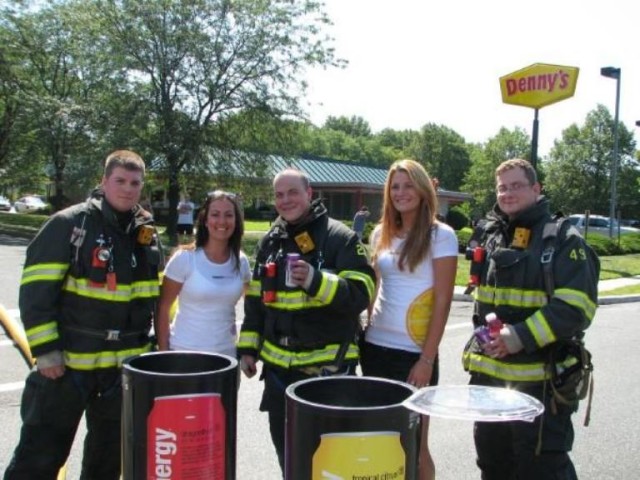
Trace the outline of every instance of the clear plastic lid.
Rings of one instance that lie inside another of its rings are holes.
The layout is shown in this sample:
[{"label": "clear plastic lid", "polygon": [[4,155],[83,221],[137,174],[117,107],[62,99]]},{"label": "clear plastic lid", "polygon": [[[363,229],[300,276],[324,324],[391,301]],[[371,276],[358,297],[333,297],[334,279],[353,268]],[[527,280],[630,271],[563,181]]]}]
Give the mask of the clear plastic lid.
[{"label": "clear plastic lid", "polygon": [[413,394],[403,402],[404,406],[422,414],[444,418],[490,422],[499,422],[519,420],[531,422],[539,415],[544,412],[544,405],[532,396],[511,389],[495,387],[469,385],[457,386],[443,386],[424,387]]}]

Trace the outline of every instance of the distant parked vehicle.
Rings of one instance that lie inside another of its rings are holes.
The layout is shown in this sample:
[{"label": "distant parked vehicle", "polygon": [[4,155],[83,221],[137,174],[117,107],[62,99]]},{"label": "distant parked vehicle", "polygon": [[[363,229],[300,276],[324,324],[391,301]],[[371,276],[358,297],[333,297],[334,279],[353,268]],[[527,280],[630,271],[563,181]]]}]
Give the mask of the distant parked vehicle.
[{"label": "distant parked vehicle", "polygon": [[17,213],[28,213],[37,212],[45,209],[48,207],[47,203],[43,201],[40,197],[33,195],[29,195],[20,198],[14,202],[14,207]]},{"label": "distant parked vehicle", "polygon": [[[595,232],[609,237],[610,223],[610,218],[598,215],[589,215],[588,232],[591,233]],[[571,224],[575,226],[583,235],[585,231],[586,221],[586,216],[582,214],[576,214],[568,217]],[[621,235],[633,233],[640,233],[640,229],[631,227],[619,226],[617,221],[613,219],[613,235],[618,236],[618,228]]]},{"label": "distant parked vehicle", "polygon": [[5,197],[1,195],[0,196],[0,211],[9,211],[11,208],[11,202]]}]

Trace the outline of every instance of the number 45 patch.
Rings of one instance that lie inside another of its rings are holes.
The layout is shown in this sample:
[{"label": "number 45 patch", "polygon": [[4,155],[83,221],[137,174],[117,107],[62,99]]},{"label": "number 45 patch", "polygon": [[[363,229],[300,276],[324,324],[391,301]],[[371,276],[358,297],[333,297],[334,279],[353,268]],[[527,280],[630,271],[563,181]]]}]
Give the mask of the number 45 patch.
[{"label": "number 45 patch", "polygon": [[575,248],[570,252],[569,257],[571,259],[575,261],[581,260],[580,261],[586,260],[586,253],[584,249],[582,248]]}]

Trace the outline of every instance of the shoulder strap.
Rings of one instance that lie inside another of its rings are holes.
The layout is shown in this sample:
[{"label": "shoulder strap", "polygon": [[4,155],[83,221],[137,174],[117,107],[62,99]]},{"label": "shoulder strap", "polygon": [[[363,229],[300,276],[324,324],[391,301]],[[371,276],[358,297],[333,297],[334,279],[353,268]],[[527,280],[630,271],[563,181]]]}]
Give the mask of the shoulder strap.
[{"label": "shoulder strap", "polygon": [[545,224],[542,237],[543,241],[543,248],[540,261],[543,269],[543,278],[546,292],[548,299],[552,298],[555,288],[553,273],[553,258],[560,236],[566,234],[566,227],[563,231],[563,227],[568,219],[560,214],[555,214],[550,222]]}]

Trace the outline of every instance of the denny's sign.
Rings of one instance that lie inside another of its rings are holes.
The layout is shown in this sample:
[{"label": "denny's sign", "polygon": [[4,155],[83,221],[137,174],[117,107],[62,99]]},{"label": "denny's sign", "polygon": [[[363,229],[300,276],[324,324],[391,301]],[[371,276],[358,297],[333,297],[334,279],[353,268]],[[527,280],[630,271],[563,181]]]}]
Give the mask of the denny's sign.
[{"label": "denny's sign", "polygon": [[579,68],[574,67],[537,63],[499,78],[503,103],[519,105],[538,109],[573,96],[575,91],[578,76]]}]

